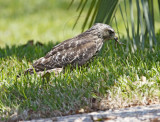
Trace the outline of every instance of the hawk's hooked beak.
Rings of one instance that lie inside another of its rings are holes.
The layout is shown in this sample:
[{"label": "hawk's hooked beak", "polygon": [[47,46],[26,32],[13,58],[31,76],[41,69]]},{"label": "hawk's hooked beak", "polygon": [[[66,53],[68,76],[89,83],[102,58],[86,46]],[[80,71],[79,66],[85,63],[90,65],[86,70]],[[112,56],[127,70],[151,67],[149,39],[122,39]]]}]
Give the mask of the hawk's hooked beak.
[{"label": "hawk's hooked beak", "polygon": [[117,36],[115,36],[114,39],[118,44],[123,45],[125,44],[121,42],[120,43]]}]

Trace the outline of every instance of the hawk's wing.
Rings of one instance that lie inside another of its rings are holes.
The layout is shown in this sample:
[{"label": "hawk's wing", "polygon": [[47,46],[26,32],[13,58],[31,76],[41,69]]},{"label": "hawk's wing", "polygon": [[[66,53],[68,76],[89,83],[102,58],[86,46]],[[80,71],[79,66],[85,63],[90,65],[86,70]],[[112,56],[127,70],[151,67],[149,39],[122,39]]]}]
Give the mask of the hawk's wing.
[{"label": "hawk's wing", "polygon": [[100,40],[96,35],[96,37],[92,35],[93,36],[87,36],[87,38],[83,36],[81,37],[83,38],[76,37],[65,41],[61,43],[56,46],[49,52],[48,52],[46,56],[39,59],[33,64],[33,67],[40,70],[58,68],[63,67],[69,64],[73,65],[77,64],[80,66],[84,64],[85,63],[95,55],[98,50],[97,49],[97,44],[98,40]]}]

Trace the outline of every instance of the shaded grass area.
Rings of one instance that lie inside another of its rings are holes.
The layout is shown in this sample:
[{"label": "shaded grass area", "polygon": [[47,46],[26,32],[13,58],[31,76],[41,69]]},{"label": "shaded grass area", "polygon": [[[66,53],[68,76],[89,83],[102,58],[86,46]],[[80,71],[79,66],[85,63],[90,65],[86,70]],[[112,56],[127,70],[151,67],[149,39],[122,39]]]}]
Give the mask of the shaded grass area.
[{"label": "shaded grass area", "polygon": [[0,57],[4,59],[7,59],[11,57],[15,57],[20,61],[22,61],[25,57],[26,61],[30,61],[28,62],[34,61],[32,60],[36,59],[43,56],[48,52],[49,52],[54,45],[58,44],[58,41],[57,43],[49,42],[47,44],[43,44],[39,42],[35,43],[34,40],[32,40],[27,43],[23,45],[17,45],[19,46],[14,45],[10,47],[8,46],[7,46],[4,48],[0,48]]},{"label": "shaded grass area", "polygon": [[[51,43],[42,45],[31,45],[13,46],[0,49],[0,65],[1,69],[0,78],[0,114],[2,120],[8,118],[12,120],[17,119],[30,119],[42,117],[49,117],[72,114],[81,113],[81,108],[86,112],[98,110],[104,110],[112,108],[116,108],[139,105],[145,105],[150,104],[159,103],[160,93],[160,49],[156,46],[152,51],[147,48],[143,51],[138,49],[135,53],[127,52],[125,50],[125,46],[121,46],[115,47],[115,43],[112,41],[108,41],[104,46],[102,50],[96,58],[85,66],[79,68],[77,67],[70,71],[70,67],[66,68],[64,73],[62,73],[56,77],[53,72],[49,81],[43,79],[35,74],[31,76],[32,75],[24,76],[23,74],[24,70],[30,67],[33,60],[45,55],[55,44]],[[20,73],[23,75],[20,78],[15,77]],[[159,39],[160,35],[156,37]]]}]

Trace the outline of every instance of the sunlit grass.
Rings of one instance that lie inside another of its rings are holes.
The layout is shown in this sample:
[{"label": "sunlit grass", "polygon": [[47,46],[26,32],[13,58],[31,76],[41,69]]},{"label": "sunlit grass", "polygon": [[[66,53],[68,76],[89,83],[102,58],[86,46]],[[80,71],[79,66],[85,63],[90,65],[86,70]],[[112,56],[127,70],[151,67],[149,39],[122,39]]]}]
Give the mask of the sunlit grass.
[{"label": "sunlit grass", "polygon": [[[71,7],[72,8],[68,9],[66,8],[70,5],[69,4],[67,0],[60,0],[62,1],[54,0],[48,0],[47,2],[44,0],[33,1],[31,0],[15,0],[11,2],[10,0],[5,0],[7,1],[0,1],[0,32],[0,46],[3,47],[6,45],[11,45],[15,44],[17,45],[26,43],[27,41],[31,39],[40,41],[44,43],[51,41],[55,42],[56,41],[62,41],[72,37],[80,33],[82,31],[80,30],[82,23],[80,19],[79,23],[73,31],[72,28],[77,16],[77,14],[75,10],[76,5]],[[81,19],[83,19],[85,14],[84,12]]]}]

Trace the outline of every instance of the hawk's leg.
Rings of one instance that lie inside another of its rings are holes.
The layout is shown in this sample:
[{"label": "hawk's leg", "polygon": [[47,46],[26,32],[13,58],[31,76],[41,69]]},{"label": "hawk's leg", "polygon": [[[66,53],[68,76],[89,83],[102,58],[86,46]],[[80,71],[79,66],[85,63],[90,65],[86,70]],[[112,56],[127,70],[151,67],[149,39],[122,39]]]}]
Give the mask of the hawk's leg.
[{"label": "hawk's leg", "polygon": [[40,76],[45,77],[49,76],[52,72],[56,75],[54,76],[58,76],[58,74],[62,72],[63,68],[56,68],[48,70],[44,71],[41,71],[37,72],[37,75]]}]

